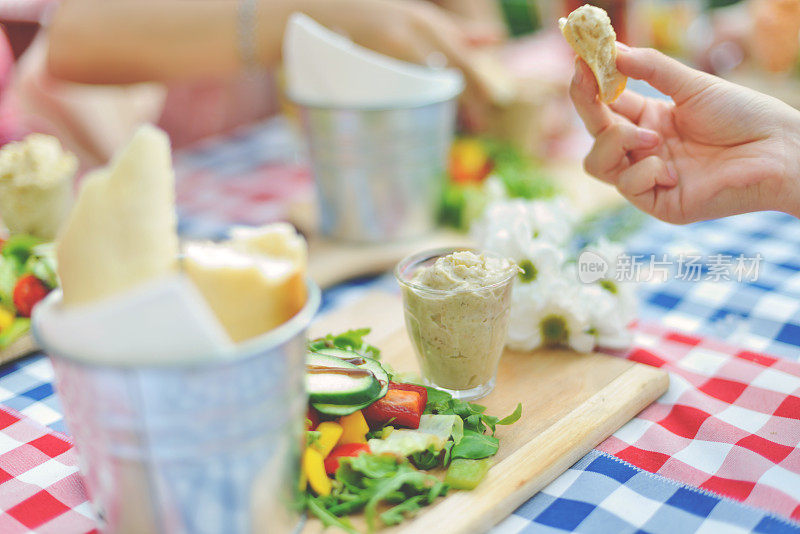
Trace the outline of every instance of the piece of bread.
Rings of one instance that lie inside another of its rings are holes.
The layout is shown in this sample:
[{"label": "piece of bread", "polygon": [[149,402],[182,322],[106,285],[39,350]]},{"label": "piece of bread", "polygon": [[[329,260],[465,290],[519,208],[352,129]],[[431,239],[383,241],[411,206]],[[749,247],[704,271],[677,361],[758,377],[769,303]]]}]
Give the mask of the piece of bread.
[{"label": "piece of bread", "polygon": [[291,226],[284,223],[277,223],[256,229],[236,229],[232,234],[232,240],[220,243],[194,243],[186,246],[183,262],[183,267],[233,341],[241,342],[267,332],[290,319],[304,306],[307,298],[305,279],[307,256],[306,242]]},{"label": "piece of bread", "polygon": [[57,241],[58,271],[63,292],[63,303],[70,306],[98,301],[124,291],[144,282],[176,272],[178,251],[177,222],[174,201],[174,182],[169,139],[164,131],[146,124],[137,131],[130,142],[114,158],[108,167],[94,171],[84,179],[75,205]]},{"label": "piece of bread", "polygon": [[608,15],[603,9],[586,4],[571,12],[568,17],[559,19],[559,25],[562,33],[575,51],[587,64],[595,75],[598,84],[600,100],[605,103],[613,102],[625,89],[627,78],[618,71],[616,65],[617,50],[616,45],[616,35]]}]

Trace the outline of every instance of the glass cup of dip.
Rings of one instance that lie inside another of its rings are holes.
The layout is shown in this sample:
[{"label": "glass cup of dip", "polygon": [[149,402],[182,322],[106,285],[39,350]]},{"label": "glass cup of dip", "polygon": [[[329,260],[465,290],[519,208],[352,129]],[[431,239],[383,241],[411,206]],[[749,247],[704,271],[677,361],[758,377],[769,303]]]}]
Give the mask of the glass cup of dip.
[{"label": "glass cup of dip", "polygon": [[512,288],[518,269],[513,261],[492,253],[460,248],[450,248],[425,251],[405,258],[397,265],[394,272],[402,291],[406,326],[426,384],[446,391],[456,398],[468,400],[483,397],[492,391],[495,385],[498,364],[504,348],[508,326]]}]

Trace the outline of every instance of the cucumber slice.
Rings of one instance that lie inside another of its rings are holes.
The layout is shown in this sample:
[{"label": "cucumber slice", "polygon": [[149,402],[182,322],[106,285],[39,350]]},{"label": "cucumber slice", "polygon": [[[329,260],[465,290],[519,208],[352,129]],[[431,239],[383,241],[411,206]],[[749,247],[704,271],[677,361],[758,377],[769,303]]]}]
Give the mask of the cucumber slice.
[{"label": "cucumber slice", "polygon": [[[370,370],[381,385],[380,391],[375,397],[366,402],[355,404],[321,403],[314,403],[313,407],[322,414],[333,417],[339,417],[352,414],[357,411],[367,407],[374,402],[385,396],[388,390],[389,380],[388,375],[379,362],[371,358],[365,357],[360,357],[365,361],[357,367]],[[338,351],[346,354],[345,357],[349,359],[353,357],[353,353],[347,353],[347,351]],[[321,354],[328,355],[327,352],[320,351]],[[323,349],[334,351],[338,349]]]},{"label": "cucumber slice", "polygon": [[[306,386],[311,403],[323,403],[343,405],[353,405],[371,401],[381,392],[381,385],[372,373],[363,373],[367,369],[362,369],[333,356],[315,353],[308,353],[306,359],[306,365],[324,369],[312,373],[307,368],[306,377]],[[327,372],[324,367],[331,370]]]},{"label": "cucumber slice", "polygon": [[[385,396],[388,390],[389,380],[388,374],[377,360],[369,357],[363,356],[359,353],[335,348],[320,349],[316,354],[322,354],[336,357],[348,362],[351,362],[360,368],[369,369],[381,384],[381,390],[379,394],[372,402]],[[356,363],[359,358],[364,363]]]},{"label": "cucumber slice", "polygon": [[342,405],[319,403],[312,403],[312,407],[322,414],[331,417],[340,417],[348,415],[367,407],[375,401],[371,400],[368,402],[356,405]]}]

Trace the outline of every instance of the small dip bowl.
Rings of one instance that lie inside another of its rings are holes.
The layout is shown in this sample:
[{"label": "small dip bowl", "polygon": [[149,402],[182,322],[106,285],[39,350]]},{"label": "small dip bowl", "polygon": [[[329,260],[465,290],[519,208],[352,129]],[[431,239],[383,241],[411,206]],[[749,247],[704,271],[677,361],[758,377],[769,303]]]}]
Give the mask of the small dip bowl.
[{"label": "small dip bowl", "polygon": [[487,284],[449,290],[434,289],[413,281],[415,274],[422,269],[432,266],[438,258],[460,251],[469,251],[502,260],[501,255],[462,248],[446,248],[426,251],[409,256],[397,264],[394,273],[402,289],[406,327],[415,350],[424,380],[429,385],[446,391],[456,398],[467,400],[480,398],[491,392],[495,386],[498,364],[504,348],[508,327],[512,289],[517,270],[511,267],[508,274]]}]

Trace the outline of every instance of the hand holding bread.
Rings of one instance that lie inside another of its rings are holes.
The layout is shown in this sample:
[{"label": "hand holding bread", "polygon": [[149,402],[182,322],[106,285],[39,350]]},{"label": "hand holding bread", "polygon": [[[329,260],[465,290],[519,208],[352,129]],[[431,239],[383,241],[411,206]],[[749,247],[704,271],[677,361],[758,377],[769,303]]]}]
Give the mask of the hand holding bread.
[{"label": "hand holding bread", "polygon": [[607,103],[603,96],[612,94],[597,85],[594,71],[581,59],[577,59],[575,74],[570,86],[570,96],[578,113],[595,142],[583,164],[588,173],[616,187],[632,204],[662,220],[680,224],[758,210],[778,210],[800,216],[800,129],[800,112],[776,99],[693,69],[655,50],[632,48],[616,43],[616,66],[621,75],[645,81],[672,99],[646,98],[629,90],[622,92],[614,102]]}]

